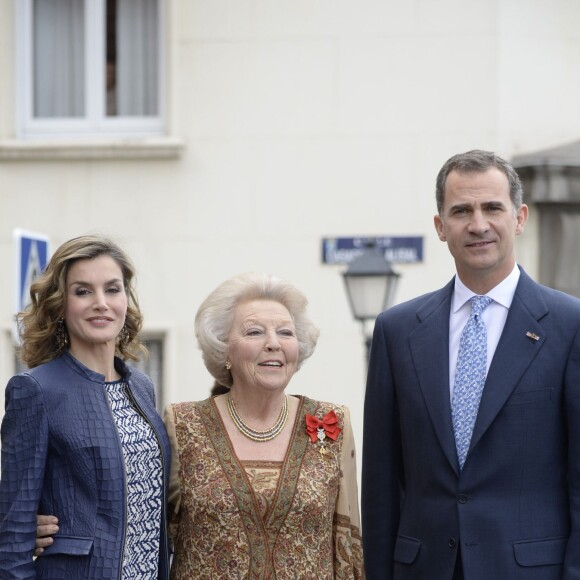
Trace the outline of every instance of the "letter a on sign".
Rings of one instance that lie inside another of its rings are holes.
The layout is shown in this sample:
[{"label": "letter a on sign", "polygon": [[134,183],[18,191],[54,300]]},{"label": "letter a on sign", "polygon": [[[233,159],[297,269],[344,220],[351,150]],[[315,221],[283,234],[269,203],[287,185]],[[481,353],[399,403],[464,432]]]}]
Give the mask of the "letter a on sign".
[{"label": "letter a on sign", "polygon": [[40,275],[48,263],[49,255],[49,238],[46,236],[21,230],[14,230],[15,256],[15,276],[16,280],[15,303],[15,308],[16,312],[23,310],[30,301],[30,288],[35,279]]}]

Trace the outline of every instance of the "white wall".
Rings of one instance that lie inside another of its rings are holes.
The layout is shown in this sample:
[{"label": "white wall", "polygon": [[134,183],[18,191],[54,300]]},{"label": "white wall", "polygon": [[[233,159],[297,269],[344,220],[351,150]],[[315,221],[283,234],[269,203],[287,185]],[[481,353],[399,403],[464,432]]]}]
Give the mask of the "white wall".
[{"label": "white wall", "polygon": [[[140,297],[148,328],[171,330],[169,401],[205,398],[212,380],[203,367],[193,334],[193,316],[202,299],[222,280],[240,271],[263,270],[289,279],[305,291],[322,330],[317,352],[294,379],[288,391],[349,404],[360,446],[365,372],[363,339],[358,325],[351,319],[338,268],[320,264],[321,237],[373,234],[424,236],[424,263],[397,267],[402,275],[398,302],[443,285],[454,272],[446,247],[437,240],[432,223],[434,179],[440,166],[452,154],[472,148],[491,148],[506,156],[579,138],[580,105],[578,5],[570,0],[534,1],[523,3],[513,0],[356,0],[211,0],[169,0],[167,56],[171,132],[185,141],[184,155],[174,160],[0,161],[0,270],[6,283],[0,284],[0,327],[8,329],[12,314],[12,229],[18,227],[50,234],[54,244],[95,230],[118,238],[137,264]],[[0,140],[14,138],[13,1],[1,0],[0,15]],[[536,273],[537,229],[534,218],[520,248],[520,260],[532,275]],[[4,383],[11,374],[8,340],[2,340],[0,379]]]}]

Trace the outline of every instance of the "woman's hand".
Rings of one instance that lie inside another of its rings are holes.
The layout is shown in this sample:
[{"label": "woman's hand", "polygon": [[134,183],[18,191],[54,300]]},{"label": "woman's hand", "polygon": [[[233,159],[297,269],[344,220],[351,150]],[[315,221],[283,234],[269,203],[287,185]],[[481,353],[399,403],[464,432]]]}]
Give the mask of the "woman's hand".
[{"label": "woman's hand", "polygon": [[58,520],[55,516],[37,515],[36,541],[34,555],[37,556],[41,555],[46,547],[50,546],[53,542],[52,536],[58,532]]}]

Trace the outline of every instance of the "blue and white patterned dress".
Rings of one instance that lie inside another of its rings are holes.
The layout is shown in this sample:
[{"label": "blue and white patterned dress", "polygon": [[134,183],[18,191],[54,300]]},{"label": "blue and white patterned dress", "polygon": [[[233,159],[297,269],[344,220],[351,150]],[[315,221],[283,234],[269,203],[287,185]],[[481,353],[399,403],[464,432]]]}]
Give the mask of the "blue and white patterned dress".
[{"label": "blue and white patterned dress", "polygon": [[127,385],[123,380],[104,384],[120,438],[125,466],[127,491],[127,521],[122,566],[122,579],[157,579],[158,575],[160,532],[163,495],[162,481],[162,460],[158,441],[151,427],[133,405],[127,393]]}]

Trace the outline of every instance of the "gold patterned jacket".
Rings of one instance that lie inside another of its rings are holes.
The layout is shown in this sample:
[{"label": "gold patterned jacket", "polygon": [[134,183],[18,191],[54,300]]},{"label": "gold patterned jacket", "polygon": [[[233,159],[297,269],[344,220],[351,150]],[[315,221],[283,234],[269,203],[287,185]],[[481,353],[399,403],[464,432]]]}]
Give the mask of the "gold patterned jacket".
[{"label": "gold patterned jacket", "polygon": [[[167,406],[164,418],[172,446],[170,498],[174,551],[171,578],[176,579],[317,579],[321,580],[363,578],[354,442],[348,409],[299,396],[300,404],[289,447],[283,462],[240,461],[236,456],[216,406],[212,399]],[[335,442],[329,439],[322,454],[318,441],[312,442],[306,431],[306,413],[321,419],[331,410],[335,411],[342,431]]]}]

